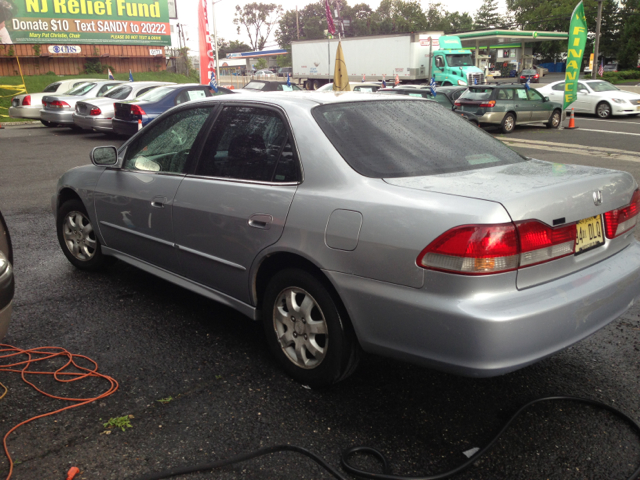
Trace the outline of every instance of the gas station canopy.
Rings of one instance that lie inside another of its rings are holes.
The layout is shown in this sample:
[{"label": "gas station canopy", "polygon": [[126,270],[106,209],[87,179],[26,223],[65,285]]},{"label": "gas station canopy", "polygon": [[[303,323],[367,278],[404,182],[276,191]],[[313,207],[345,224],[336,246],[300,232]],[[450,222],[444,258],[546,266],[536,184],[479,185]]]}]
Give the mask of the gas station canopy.
[{"label": "gas station canopy", "polygon": [[568,41],[568,32],[551,32],[531,31],[509,30],[485,30],[463,33],[459,33],[455,34],[461,39],[462,46],[468,49],[480,48],[485,49],[513,48],[522,47],[524,43],[551,41]]}]

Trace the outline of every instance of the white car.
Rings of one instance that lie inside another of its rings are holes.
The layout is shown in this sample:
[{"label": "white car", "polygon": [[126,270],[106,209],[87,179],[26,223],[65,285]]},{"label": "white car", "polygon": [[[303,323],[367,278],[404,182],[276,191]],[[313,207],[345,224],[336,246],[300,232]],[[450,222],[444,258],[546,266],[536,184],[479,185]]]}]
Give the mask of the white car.
[{"label": "white car", "polygon": [[48,85],[43,92],[28,94],[23,94],[13,97],[11,105],[9,109],[9,116],[13,118],[28,118],[40,120],[40,111],[42,108],[42,98],[46,95],[60,95],[84,83],[95,81],[98,79],[84,79],[74,78],[57,81]]},{"label": "white car", "polygon": [[[578,85],[578,93],[577,100],[569,106],[577,113],[588,113],[595,114],[601,118],[608,118],[613,115],[640,115],[640,94],[622,90],[603,80],[579,80]],[[563,103],[565,81],[558,81],[537,89],[542,95],[548,96],[552,102]]]},{"label": "white car", "polygon": [[272,70],[266,69],[261,69],[263,70],[258,70],[255,75],[258,78],[263,77],[276,77],[276,74],[271,71]]},{"label": "white car", "polygon": [[[382,89],[381,82],[349,82],[350,87],[352,91],[357,91],[371,93],[376,92],[380,87]],[[333,91],[333,83],[327,83],[316,90],[319,91]],[[388,86],[393,88],[393,83],[389,81]]]}]

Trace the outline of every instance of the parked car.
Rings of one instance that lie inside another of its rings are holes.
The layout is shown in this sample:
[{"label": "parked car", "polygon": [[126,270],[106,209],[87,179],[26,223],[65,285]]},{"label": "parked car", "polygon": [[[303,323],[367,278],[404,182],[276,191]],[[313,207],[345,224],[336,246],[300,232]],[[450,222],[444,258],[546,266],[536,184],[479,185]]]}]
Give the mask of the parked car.
[{"label": "parked car", "polygon": [[610,63],[603,66],[603,71],[606,72],[617,72],[618,70],[618,64],[616,63]]},{"label": "parked car", "polygon": [[92,164],[72,169],[59,179],[52,203],[60,246],[68,260],[79,269],[95,270],[113,257],[229,306],[264,324],[267,344],[286,372],[304,384],[319,388],[340,381],[354,370],[361,350],[464,375],[480,377],[499,375],[531,364],[588,337],[624,313],[640,294],[640,245],[634,236],[640,203],[639,187],[631,174],[586,166],[559,165],[524,157],[434,102],[403,96],[344,92],[339,95],[304,92],[229,95],[185,103],[163,114],[120,147],[96,147],[91,154]]},{"label": "parked car", "polygon": [[[213,96],[213,92],[208,85],[196,84],[176,84],[155,88],[133,100],[118,102],[114,102],[115,115],[112,121],[113,133],[130,136],[146,125],[164,112],[177,105],[202,98]],[[233,91],[219,86],[217,95],[231,94]]]},{"label": "parked car", "polygon": [[278,69],[277,74],[278,77],[287,77],[287,75],[292,75],[292,67],[282,67]]},{"label": "parked car", "polygon": [[276,74],[270,70],[268,69],[260,69],[262,70],[258,70],[255,74],[255,76],[259,78],[264,77],[276,77]]},{"label": "parked car", "polygon": [[42,98],[42,108],[40,111],[40,118],[42,123],[47,127],[60,126],[65,126],[78,128],[73,121],[73,113],[75,109],[76,102],[88,98],[102,97],[111,89],[120,84],[125,83],[122,81],[107,80],[109,81],[99,81],[84,83],[62,95],[47,95]]},{"label": "parked car", "polygon": [[62,95],[84,83],[100,81],[96,79],[81,79],[76,78],[57,81],[46,86],[43,91],[39,93],[23,94],[13,97],[9,111],[9,116],[13,118],[29,118],[39,120],[42,107],[42,100],[44,96],[53,94]]},{"label": "parked car", "polygon": [[462,111],[472,113],[477,116],[481,126],[499,126],[504,133],[511,133],[515,128],[517,124],[545,123],[548,128],[557,128],[560,124],[561,120],[562,104],[551,101],[533,88],[527,89],[524,85],[508,84],[495,85],[471,86],[454,102]]},{"label": "parked car", "polygon": [[13,261],[13,253],[11,241],[7,225],[0,211],[0,343],[3,340],[8,330],[11,317],[14,292]]},{"label": "parked car", "polygon": [[[380,88],[382,88],[381,82],[349,82],[350,87],[352,92],[353,91],[365,92],[369,93],[376,92]],[[333,91],[333,82],[324,85],[317,89],[317,91]]]},{"label": "parked car", "polygon": [[236,92],[245,93],[251,92],[254,93],[258,91],[262,92],[275,91],[299,91],[302,89],[297,85],[292,83],[288,85],[284,82],[279,81],[257,80],[252,80],[248,83],[241,89],[236,90]]},{"label": "parked car", "polygon": [[[603,119],[608,118],[613,115],[636,115],[640,114],[640,94],[622,90],[610,83],[603,80],[580,80],[578,83],[578,91],[577,100],[570,105],[569,108],[574,108],[574,112],[594,114]],[[549,97],[553,101],[562,102],[565,86],[565,81],[557,81],[549,84],[539,89],[540,93]]]},{"label": "parked car", "polygon": [[549,73],[549,71],[547,68],[539,66],[540,65],[534,65],[533,67],[540,75],[540,77],[543,77]]},{"label": "parked car", "polygon": [[159,86],[174,85],[174,82],[161,82],[146,81],[142,82],[128,82],[118,86],[109,91],[102,97],[84,100],[76,103],[75,110],[72,116],[74,123],[82,129],[108,133],[113,131],[112,126],[112,120],[115,114],[114,101],[134,99]]},{"label": "parked car", "polygon": [[528,81],[531,83],[539,83],[540,77],[536,69],[523,69],[519,76],[519,82],[521,83],[525,83]]},{"label": "parked car", "polygon": [[[477,117],[474,114],[457,109],[453,102],[442,90],[446,88],[459,89],[461,87],[441,87],[436,92],[436,96],[434,97],[429,89],[425,88],[402,88],[397,87],[393,88],[387,88],[379,89],[376,93],[383,94],[395,94],[406,95],[411,97],[422,98],[435,101],[453,113],[462,117],[476,126],[479,126],[479,122]],[[466,87],[460,89],[465,91]]]}]

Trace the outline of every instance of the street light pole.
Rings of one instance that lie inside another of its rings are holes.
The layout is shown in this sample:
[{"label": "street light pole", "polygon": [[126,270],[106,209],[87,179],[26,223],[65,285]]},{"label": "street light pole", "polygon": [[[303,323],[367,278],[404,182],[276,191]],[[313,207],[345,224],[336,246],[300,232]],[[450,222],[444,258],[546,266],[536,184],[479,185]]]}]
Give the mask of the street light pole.
[{"label": "street light pole", "polygon": [[592,79],[596,79],[598,61],[599,49],[600,33],[602,16],[603,0],[598,0],[598,11],[596,28],[596,32],[594,52],[594,63],[593,61],[591,76],[592,74]]}]

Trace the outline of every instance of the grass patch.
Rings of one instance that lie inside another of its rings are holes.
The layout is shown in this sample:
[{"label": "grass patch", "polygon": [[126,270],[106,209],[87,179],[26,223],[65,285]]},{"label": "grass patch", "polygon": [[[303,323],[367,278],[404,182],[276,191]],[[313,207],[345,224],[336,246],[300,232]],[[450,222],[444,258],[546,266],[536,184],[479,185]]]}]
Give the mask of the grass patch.
[{"label": "grass patch", "polygon": [[[28,93],[38,93],[43,91],[46,86],[54,82],[65,79],[80,78],[90,78],[107,79],[107,75],[91,74],[87,74],[63,76],[51,73],[43,75],[29,76],[24,77],[25,82]],[[158,81],[180,83],[198,83],[194,79],[175,73],[164,71],[156,72],[137,72],[133,73],[134,81]],[[8,118],[8,109],[11,104],[11,99],[15,96],[14,92],[8,90],[0,89],[0,108],[0,115],[7,115],[7,117],[0,117],[0,122],[29,121],[33,119]],[[22,84],[22,79],[18,76],[6,76],[0,78],[0,85],[18,85]],[[129,81],[129,73],[115,73],[113,77],[117,80]]]},{"label": "grass patch", "polygon": [[110,418],[106,423],[103,423],[103,426],[108,429],[116,428],[120,428],[124,432],[126,428],[132,428],[130,421],[131,418],[133,418],[133,415],[128,415],[126,416]]}]

